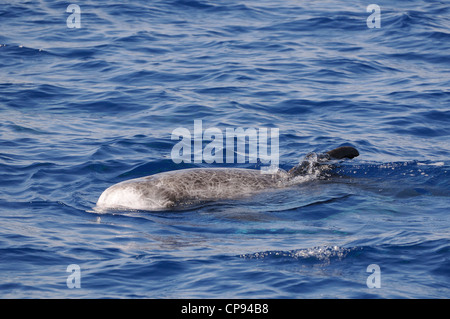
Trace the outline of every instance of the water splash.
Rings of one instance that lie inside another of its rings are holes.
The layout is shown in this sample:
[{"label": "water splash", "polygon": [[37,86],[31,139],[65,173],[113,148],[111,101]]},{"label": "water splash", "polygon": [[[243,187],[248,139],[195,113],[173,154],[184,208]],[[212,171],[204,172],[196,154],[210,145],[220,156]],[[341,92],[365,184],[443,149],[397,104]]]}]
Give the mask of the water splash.
[{"label": "water splash", "polygon": [[310,248],[293,250],[285,251],[266,251],[240,255],[241,258],[248,259],[256,259],[279,258],[286,258],[296,260],[304,260],[311,259],[326,263],[335,258],[339,260],[343,259],[353,249],[349,248],[345,248],[337,246],[331,246],[326,245]]}]

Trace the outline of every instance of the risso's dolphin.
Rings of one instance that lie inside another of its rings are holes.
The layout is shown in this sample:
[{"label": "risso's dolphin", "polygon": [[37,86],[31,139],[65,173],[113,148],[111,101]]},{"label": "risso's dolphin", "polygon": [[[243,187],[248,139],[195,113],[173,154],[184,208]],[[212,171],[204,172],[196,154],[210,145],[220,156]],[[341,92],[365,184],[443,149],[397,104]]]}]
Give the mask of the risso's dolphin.
[{"label": "risso's dolphin", "polygon": [[156,210],[207,201],[236,198],[267,189],[288,187],[317,177],[321,173],[332,168],[332,160],[351,159],[359,155],[358,151],[354,147],[344,146],[324,153],[310,153],[297,165],[288,171],[279,169],[275,172],[262,174],[259,170],[253,169],[231,168],[197,168],[177,170],[155,174],[150,176],[123,181],[108,188],[101,194],[96,205],[96,210],[113,209],[142,210]]}]

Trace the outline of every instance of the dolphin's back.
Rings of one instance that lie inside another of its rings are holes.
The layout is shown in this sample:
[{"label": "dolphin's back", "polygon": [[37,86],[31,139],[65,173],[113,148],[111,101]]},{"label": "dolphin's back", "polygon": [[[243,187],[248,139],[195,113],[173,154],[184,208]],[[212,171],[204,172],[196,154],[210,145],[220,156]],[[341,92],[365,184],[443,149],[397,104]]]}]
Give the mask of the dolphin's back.
[{"label": "dolphin's back", "polygon": [[260,170],[232,168],[208,168],[204,169],[196,168],[166,172],[126,181],[113,185],[104,191],[97,202],[97,208],[121,208],[141,210],[151,210],[171,207],[180,204],[211,200],[234,198],[259,191],[264,189],[282,186],[282,181],[287,178],[287,173],[283,171],[272,174],[262,174]]}]

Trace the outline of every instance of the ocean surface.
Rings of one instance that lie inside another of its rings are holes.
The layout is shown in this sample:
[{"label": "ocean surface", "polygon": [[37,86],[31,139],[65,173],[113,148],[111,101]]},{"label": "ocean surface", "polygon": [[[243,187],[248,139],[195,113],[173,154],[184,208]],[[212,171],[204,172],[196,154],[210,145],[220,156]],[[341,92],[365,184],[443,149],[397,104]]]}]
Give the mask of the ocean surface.
[{"label": "ocean surface", "polygon": [[[0,298],[448,298],[450,294],[450,54],[450,1],[376,1],[381,11],[367,11],[368,1],[244,1],[234,0],[74,1],[82,11],[68,10],[69,1],[0,1]],[[178,141],[172,139],[172,131],[181,127],[193,132],[195,120],[202,120],[203,129],[279,128],[279,167],[288,170],[310,152],[323,152],[342,145],[356,146],[361,156],[337,165],[330,176],[310,179],[295,186],[237,199],[202,203],[196,206],[156,211],[96,211],[94,207],[102,191],[115,183],[160,172],[195,167],[261,167],[261,160],[256,163],[174,163],[170,153]]]}]

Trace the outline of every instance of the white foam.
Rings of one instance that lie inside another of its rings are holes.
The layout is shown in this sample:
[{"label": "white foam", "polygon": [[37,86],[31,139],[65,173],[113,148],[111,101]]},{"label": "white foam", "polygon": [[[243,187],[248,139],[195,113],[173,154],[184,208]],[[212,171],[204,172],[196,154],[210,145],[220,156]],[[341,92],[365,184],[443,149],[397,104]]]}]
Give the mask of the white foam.
[{"label": "white foam", "polygon": [[423,165],[439,166],[444,166],[445,164],[444,162],[440,162],[425,164],[427,163],[419,163],[421,162],[417,163],[417,165],[421,165],[425,166]]}]

